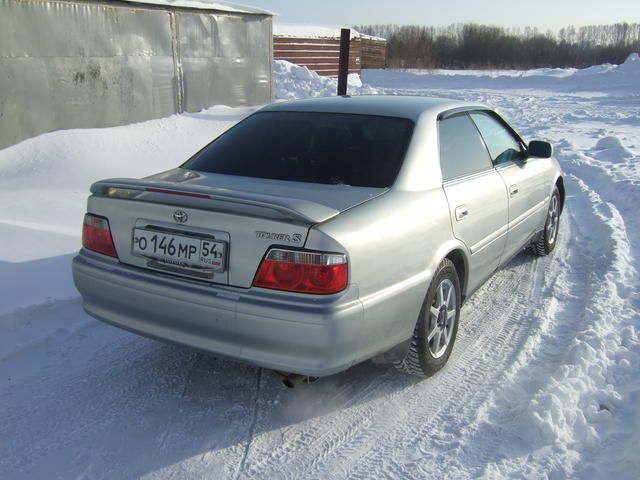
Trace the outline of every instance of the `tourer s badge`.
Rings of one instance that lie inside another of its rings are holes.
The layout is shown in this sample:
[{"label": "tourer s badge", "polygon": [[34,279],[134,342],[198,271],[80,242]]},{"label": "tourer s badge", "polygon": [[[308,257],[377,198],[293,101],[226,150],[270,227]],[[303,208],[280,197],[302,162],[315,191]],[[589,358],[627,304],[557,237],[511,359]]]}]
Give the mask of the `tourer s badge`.
[{"label": "tourer s badge", "polygon": [[302,240],[302,235],[298,233],[293,234],[289,234],[272,232],[260,231],[256,231],[257,238],[267,240],[272,240],[284,242],[295,243],[300,243]]}]

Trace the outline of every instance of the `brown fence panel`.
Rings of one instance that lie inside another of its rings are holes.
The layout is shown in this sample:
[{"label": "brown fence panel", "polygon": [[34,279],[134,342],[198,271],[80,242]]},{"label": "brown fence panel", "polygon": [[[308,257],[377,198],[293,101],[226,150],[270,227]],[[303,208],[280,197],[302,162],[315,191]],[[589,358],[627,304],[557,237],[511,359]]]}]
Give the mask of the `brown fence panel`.
[{"label": "brown fence panel", "polygon": [[372,68],[386,68],[386,56],[387,42],[384,40],[379,40],[367,38],[362,38],[362,45],[361,68],[365,69]]},{"label": "brown fence panel", "polygon": [[[285,60],[308,68],[324,76],[337,76],[339,61],[339,40],[328,38],[278,37],[274,37],[273,42],[274,60]],[[349,73],[361,73],[361,66],[362,45],[360,38],[351,39],[349,62]]]}]

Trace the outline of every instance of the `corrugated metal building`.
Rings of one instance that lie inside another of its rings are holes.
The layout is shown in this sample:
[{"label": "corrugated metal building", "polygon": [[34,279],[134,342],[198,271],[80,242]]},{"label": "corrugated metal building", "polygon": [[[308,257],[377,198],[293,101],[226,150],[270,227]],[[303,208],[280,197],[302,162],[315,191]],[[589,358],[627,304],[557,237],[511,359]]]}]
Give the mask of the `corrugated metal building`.
[{"label": "corrugated metal building", "polygon": [[272,16],[269,12],[222,3],[214,3],[198,0],[0,0],[0,148],[42,133],[60,129],[114,126],[161,117],[184,111],[192,112],[217,104],[236,106],[269,103],[272,98]]},{"label": "corrugated metal building", "polygon": [[[305,66],[321,75],[334,76],[338,74],[340,36],[340,29],[336,28],[305,25],[276,24],[274,26],[273,48],[274,48],[274,60],[285,60],[300,65]],[[386,39],[365,35],[351,29],[349,65],[349,73],[360,73],[362,69],[371,68],[384,68],[386,64]]]}]

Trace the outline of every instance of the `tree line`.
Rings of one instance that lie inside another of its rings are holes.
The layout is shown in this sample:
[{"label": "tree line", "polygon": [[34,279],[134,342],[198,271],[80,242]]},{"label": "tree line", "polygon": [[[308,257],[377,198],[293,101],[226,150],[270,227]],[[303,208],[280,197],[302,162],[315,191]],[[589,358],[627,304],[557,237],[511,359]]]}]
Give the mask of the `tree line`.
[{"label": "tree line", "polygon": [[556,33],[549,31],[542,33],[536,28],[507,28],[469,23],[471,24],[456,24],[445,27],[406,25],[361,25],[353,28],[363,33],[387,38],[387,66],[391,68],[429,68],[470,69],[474,68],[523,69],[546,67],[573,67],[582,68],[592,65],[606,63],[623,63],[629,53],[640,51],[640,23],[620,23],[608,25],[594,25],[578,27],[570,26],[561,29]]}]

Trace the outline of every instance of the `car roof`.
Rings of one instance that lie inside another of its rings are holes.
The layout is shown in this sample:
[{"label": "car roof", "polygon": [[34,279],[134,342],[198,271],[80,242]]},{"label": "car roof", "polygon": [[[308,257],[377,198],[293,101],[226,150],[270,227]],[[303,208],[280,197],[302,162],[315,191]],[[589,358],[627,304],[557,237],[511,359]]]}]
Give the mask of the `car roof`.
[{"label": "car roof", "polygon": [[459,109],[488,108],[481,105],[474,105],[450,99],[419,96],[373,95],[359,95],[357,96],[336,96],[274,103],[264,107],[259,111],[283,111],[306,112],[333,113],[360,114],[388,116],[407,118],[417,121],[422,114],[427,113],[438,114],[445,111]]}]

